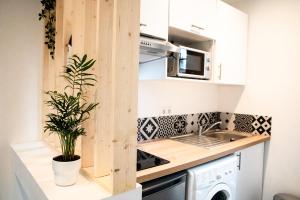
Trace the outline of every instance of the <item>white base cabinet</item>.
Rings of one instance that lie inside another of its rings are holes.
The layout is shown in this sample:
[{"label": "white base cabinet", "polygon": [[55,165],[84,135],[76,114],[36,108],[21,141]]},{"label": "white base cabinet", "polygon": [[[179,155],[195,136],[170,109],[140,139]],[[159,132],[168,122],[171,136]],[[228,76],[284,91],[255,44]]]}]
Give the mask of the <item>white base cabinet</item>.
[{"label": "white base cabinet", "polygon": [[264,151],[264,143],[261,143],[242,150],[235,154],[239,157],[238,166],[237,183],[236,200],[262,200],[263,176]]}]

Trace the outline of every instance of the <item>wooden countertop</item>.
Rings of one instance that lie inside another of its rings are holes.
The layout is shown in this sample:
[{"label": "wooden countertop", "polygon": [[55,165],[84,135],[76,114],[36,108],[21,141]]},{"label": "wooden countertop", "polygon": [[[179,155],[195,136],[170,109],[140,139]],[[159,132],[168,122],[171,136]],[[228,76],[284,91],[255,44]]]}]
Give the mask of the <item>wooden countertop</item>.
[{"label": "wooden countertop", "polygon": [[186,144],[168,139],[164,140],[156,141],[140,144],[138,145],[138,149],[152,154],[168,160],[170,161],[170,163],[163,165],[143,170],[137,172],[137,182],[140,183],[144,182],[167,175],[183,170],[214,160],[233,153],[240,150],[254,145],[260,143],[270,140],[270,136],[255,135],[222,145],[209,149],[197,146]]}]

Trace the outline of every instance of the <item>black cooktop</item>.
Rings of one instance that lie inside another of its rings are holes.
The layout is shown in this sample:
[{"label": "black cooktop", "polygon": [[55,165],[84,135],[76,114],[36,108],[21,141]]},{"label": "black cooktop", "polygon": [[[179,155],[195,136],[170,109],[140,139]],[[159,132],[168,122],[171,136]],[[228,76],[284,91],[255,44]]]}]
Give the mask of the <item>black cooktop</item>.
[{"label": "black cooktop", "polygon": [[151,168],[157,166],[169,163],[169,161],[151,154],[140,150],[137,150],[137,171],[139,171],[145,169]]}]

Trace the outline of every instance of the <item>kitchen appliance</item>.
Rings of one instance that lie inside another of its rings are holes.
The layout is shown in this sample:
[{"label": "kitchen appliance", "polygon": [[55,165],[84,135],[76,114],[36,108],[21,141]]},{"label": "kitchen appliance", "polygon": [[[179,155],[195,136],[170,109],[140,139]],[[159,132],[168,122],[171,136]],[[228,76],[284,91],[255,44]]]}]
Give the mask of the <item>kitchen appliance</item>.
[{"label": "kitchen appliance", "polygon": [[139,171],[145,169],[146,169],[157,166],[169,163],[169,161],[159,157],[146,152],[142,151],[138,149],[137,152],[137,171]]},{"label": "kitchen appliance", "polygon": [[141,64],[145,63],[164,58],[168,57],[171,53],[179,52],[179,51],[178,47],[174,45],[169,42],[157,37],[144,34],[141,34],[140,39],[140,61],[139,59],[140,64]]},{"label": "kitchen appliance", "polygon": [[185,200],[186,196],[186,171],[182,171],[184,172],[180,172],[166,176],[146,182],[142,183],[142,199],[145,200]]},{"label": "kitchen appliance", "polygon": [[168,76],[171,77],[182,77],[186,78],[203,79],[207,80],[211,79],[211,71],[212,67],[211,60],[211,53],[209,52],[183,46],[179,45],[179,51],[174,53],[173,52],[173,56],[168,58]]},{"label": "kitchen appliance", "polygon": [[229,156],[210,162],[188,170],[187,193],[187,200],[235,200],[236,189],[237,171],[237,157],[234,155],[229,155]]}]

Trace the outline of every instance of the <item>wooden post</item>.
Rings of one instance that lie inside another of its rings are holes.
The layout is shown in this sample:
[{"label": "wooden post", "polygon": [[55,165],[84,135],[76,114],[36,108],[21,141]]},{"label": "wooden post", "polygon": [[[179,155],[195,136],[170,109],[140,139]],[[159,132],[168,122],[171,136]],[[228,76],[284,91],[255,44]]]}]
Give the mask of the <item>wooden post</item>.
[{"label": "wooden post", "polygon": [[42,139],[48,143],[51,144],[52,142],[54,146],[54,136],[51,136],[51,137],[46,133],[43,133],[45,124],[46,118],[46,114],[50,112],[50,109],[45,103],[47,96],[44,92],[48,91],[49,90],[53,90],[55,87],[55,70],[54,59],[53,61],[49,53],[49,49],[48,49],[47,45],[44,45],[43,52],[43,77],[42,86],[43,90],[42,99],[42,118],[41,116],[42,122],[42,128],[41,132],[44,134],[42,134]]},{"label": "wooden post", "polygon": [[[64,64],[65,53],[63,33],[64,27],[63,18],[64,20],[64,9],[68,7],[64,5],[66,1],[56,1],[56,21],[55,25],[56,29],[55,41],[55,52],[54,59],[49,55],[49,51],[46,45],[44,46],[43,65],[43,90],[46,91],[53,90],[57,90],[61,89],[62,85],[62,81],[59,77],[62,71],[62,67],[65,63]],[[43,139],[56,149],[60,150],[60,144],[57,135],[53,134],[49,135],[43,135]],[[44,104],[44,102],[48,97],[43,93],[43,114],[42,120],[43,118],[43,125],[45,121],[45,115],[51,111],[49,107]]]},{"label": "wooden post", "polygon": [[[63,73],[63,68],[67,63],[67,54],[68,52],[67,45],[71,36],[72,3],[72,0],[61,0],[56,2],[56,21],[55,28],[56,26],[55,45],[55,54],[53,60],[49,54],[49,50],[45,44],[44,50],[43,77],[43,91],[54,90],[60,90],[60,91],[64,89],[65,81],[59,76]],[[43,139],[56,149],[60,150],[60,143],[56,134],[52,134],[49,136],[45,134],[44,135]],[[50,108],[43,103],[43,124],[45,120],[45,115],[50,112]],[[43,94],[43,101],[45,101],[47,97]]]},{"label": "wooden post", "polygon": [[103,176],[108,174],[110,178],[108,183],[110,191],[115,194],[127,191],[135,187],[136,181],[136,144],[137,122],[137,102],[138,80],[138,51],[139,29],[139,16],[140,4],[139,0],[99,0],[98,15],[99,19],[98,46],[98,61],[100,73],[99,90],[97,94],[101,104],[97,110],[97,129],[95,137],[95,159],[94,172],[96,176]]},{"label": "wooden post", "polygon": [[[99,67],[97,59],[97,41],[96,43],[97,37],[97,18],[96,14],[97,8],[97,0],[86,0],[86,4],[85,7],[87,12],[85,14],[85,33],[84,42],[85,40],[84,46],[85,52],[89,58],[96,59],[96,62],[94,66],[91,70],[92,73],[96,75],[97,79],[99,79]],[[82,137],[81,153],[82,157],[82,167],[90,167],[94,165],[94,138],[96,130],[96,111],[92,111],[90,115],[90,120],[85,123],[84,126],[87,132],[86,136]],[[87,92],[86,96],[90,102],[98,102],[98,99],[96,98],[97,82],[95,87],[91,87]]]},{"label": "wooden post", "polygon": [[68,45],[69,40],[71,36],[72,26],[71,22],[72,20],[72,0],[62,0],[56,2],[56,25],[55,46],[55,50],[56,78],[55,85],[57,90],[63,90],[65,86],[66,82],[64,80],[61,76],[63,72],[64,67],[67,63]]},{"label": "wooden post", "polygon": [[[96,49],[97,45],[96,41],[97,19],[96,13],[97,5],[97,0],[72,0],[73,2],[72,39],[72,53],[82,57],[86,53],[89,59],[96,59],[96,62],[93,68],[91,69],[94,74],[98,77],[97,52]],[[96,123],[95,112],[91,112],[90,119],[83,125],[86,130],[86,136],[81,137],[81,158],[82,167],[89,167],[93,166],[94,162],[94,135],[96,131]],[[96,87],[91,87],[87,92],[86,97],[87,101],[92,102],[97,102],[95,93],[96,91]]]}]

